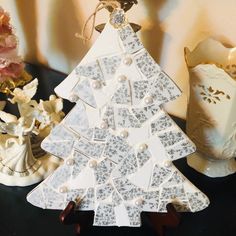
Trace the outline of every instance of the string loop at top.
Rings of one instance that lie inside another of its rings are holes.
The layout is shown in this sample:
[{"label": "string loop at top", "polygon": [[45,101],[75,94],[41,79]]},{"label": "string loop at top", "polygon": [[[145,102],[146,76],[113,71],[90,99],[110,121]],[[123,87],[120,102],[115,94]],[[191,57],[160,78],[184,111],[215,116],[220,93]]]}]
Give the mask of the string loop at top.
[{"label": "string loop at top", "polygon": [[[94,30],[96,17],[97,13],[101,10],[105,8],[110,7],[114,9],[119,8],[121,8],[121,4],[117,1],[111,0],[101,0],[97,5],[93,13],[89,16],[84,25],[82,29],[82,30],[81,34],[76,33],[75,36],[82,39],[84,42],[88,41],[92,38]],[[90,36],[86,36],[85,31],[87,27],[87,26],[91,19],[92,19],[92,24],[89,35]]]}]

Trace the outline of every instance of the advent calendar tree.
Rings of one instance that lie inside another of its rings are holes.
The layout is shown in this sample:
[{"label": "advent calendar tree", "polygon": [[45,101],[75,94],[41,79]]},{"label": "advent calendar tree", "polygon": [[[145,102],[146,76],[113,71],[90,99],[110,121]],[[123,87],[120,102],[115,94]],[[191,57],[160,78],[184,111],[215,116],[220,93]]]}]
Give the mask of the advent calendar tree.
[{"label": "advent calendar tree", "polygon": [[145,49],[132,29],[121,9],[115,9],[111,15],[110,20],[106,25],[104,30],[93,46],[81,62],[73,71],[55,90],[58,95],[77,104],[74,107],[59,125],[55,127],[51,133],[42,143],[43,149],[63,159],[64,163],[49,177],[27,196],[28,201],[36,206],[49,209],[64,209],[70,200],[75,201],[77,205],[77,210],[95,210],[94,225],[105,226],[140,226],[140,215],[141,211],[156,212],[165,212],[167,203],[171,203],[180,211],[198,211],[204,209],[209,203],[207,197],[188,181],[173,165],[172,161],[185,156],[195,151],[195,146],[168,115],[163,109],[161,105],[175,99],[180,95],[180,91],[173,81],[164,73]]}]

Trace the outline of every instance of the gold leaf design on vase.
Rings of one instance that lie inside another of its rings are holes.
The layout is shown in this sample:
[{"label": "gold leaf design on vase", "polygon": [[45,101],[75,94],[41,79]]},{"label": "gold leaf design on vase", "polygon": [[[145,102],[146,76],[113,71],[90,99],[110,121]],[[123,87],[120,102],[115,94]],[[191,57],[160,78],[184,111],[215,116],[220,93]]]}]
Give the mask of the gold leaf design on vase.
[{"label": "gold leaf design on vase", "polygon": [[236,64],[228,64],[224,65],[222,64],[216,63],[216,66],[222,69],[229,75],[234,79],[236,79]]},{"label": "gold leaf design on vase", "polygon": [[230,96],[223,91],[217,89],[213,89],[212,86],[207,87],[204,85],[197,85],[200,89],[201,90],[199,94],[201,95],[203,100],[209,103],[216,104],[218,102],[222,101],[222,97],[223,98],[230,100],[231,98]]}]

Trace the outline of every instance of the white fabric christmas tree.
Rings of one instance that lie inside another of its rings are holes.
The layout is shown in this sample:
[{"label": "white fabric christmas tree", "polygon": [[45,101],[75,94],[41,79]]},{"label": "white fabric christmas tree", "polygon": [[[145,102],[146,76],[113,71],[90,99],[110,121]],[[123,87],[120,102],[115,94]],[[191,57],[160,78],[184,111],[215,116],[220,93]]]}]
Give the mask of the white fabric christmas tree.
[{"label": "white fabric christmas tree", "polygon": [[122,9],[115,9],[110,17],[110,21],[106,25],[104,30],[93,46],[81,62],[73,71],[55,90],[58,95],[64,98],[76,103],[73,109],[42,143],[43,149],[63,159],[64,163],[49,177],[33,190],[27,197],[28,201],[38,207],[50,209],[64,209],[70,200],[77,202],[77,210],[88,210],[95,211],[94,225],[103,226],[140,226],[140,215],[141,211],[152,212],[166,212],[167,203],[173,203],[178,210],[195,212],[204,209],[209,203],[207,197],[188,181],[173,165],[172,161],[185,156],[195,151],[195,146],[161,107],[162,104],[174,99],[180,95],[180,91],[173,81],[164,73],[145,49],[127,21]]}]

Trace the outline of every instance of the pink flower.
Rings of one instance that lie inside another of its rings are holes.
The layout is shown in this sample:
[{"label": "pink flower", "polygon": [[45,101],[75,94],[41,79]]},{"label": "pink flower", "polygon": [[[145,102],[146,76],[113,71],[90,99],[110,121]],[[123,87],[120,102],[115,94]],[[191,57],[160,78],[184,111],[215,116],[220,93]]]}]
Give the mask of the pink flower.
[{"label": "pink flower", "polygon": [[15,64],[17,63],[12,63],[10,64],[6,67],[0,69],[0,82],[3,82],[9,79],[10,78],[15,79],[19,77],[21,75],[24,68],[24,64],[23,63]]},{"label": "pink flower", "polygon": [[6,52],[17,47],[17,40],[15,36],[13,35],[0,35],[0,53],[5,52]]},{"label": "pink flower", "polygon": [[18,56],[17,45],[17,39],[15,35],[13,34],[11,25],[10,24],[10,18],[9,14],[0,7],[0,83],[9,80],[13,80],[17,81],[17,79],[21,76],[24,69],[24,64],[22,61],[21,57]]}]

